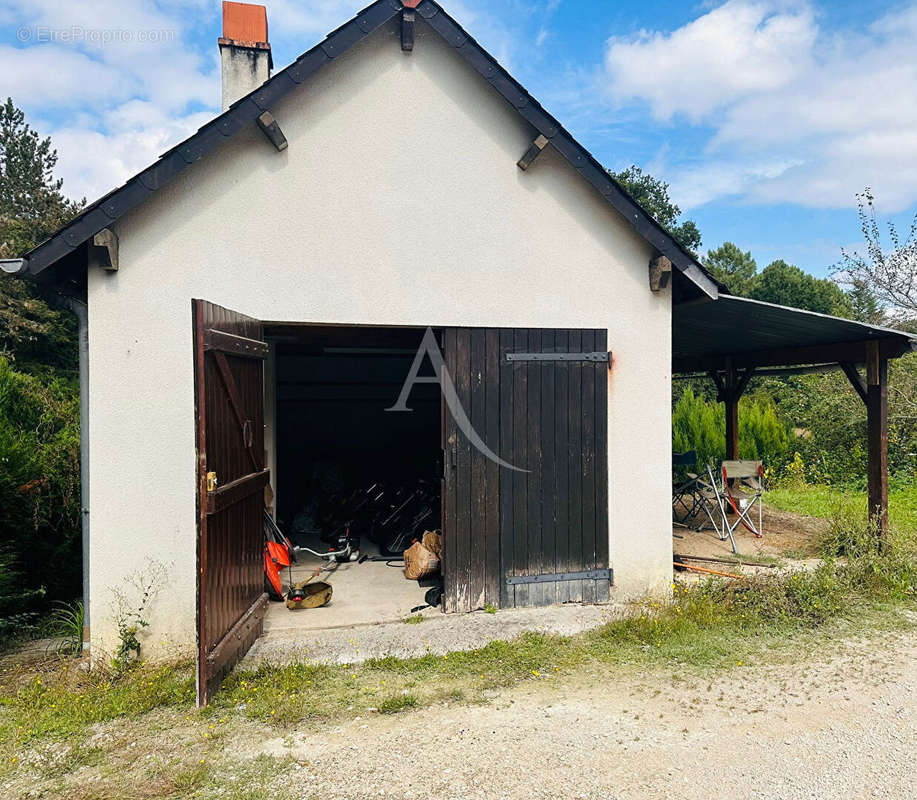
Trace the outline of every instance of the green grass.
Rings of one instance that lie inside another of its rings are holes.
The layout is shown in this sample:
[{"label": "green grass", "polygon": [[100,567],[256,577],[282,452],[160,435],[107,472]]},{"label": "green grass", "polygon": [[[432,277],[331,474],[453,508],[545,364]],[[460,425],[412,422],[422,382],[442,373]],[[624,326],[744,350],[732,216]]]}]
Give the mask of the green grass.
[{"label": "green grass", "polygon": [[[769,491],[765,496],[765,502],[776,509],[824,519],[831,519],[840,514],[857,515],[865,521],[867,500],[865,491],[849,491],[834,487],[822,486],[808,486],[801,488],[782,488]],[[917,486],[893,488],[889,493],[889,515],[891,524],[907,531],[917,531]]]},{"label": "green grass", "polygon": [[419,705],[419,701],[416,695],[406,692],[391,695],[382,700],[377,709],[379,713],[391,714],[415,708]]},{"label": "green grass", "polygon": [[66,665],[56,672],[31,674],[18,668],[9,668],[0,678],[0,744],[13,742],[23,743],[50,737],[61,738],[84,732],[91,725],[117,718],[137,718],[156,708],[166,706],[178,709],[192,708],[194,700],[194,675],[191,663],[183,662],[179,664],[160,665],[154,668],[140,668],[119,676],[104,670],[88,672]]},{"label": "green grass", "polygon": [[[897,534],[887,550],[880,552],[874,532],[850,512],[837,515],[820,541],[825,563],[813,571],[784,574],[774,573],[733,581],[711,580],[675,587],[672,603],[650,602],[630,616],[573,637],[527,633],[511,641],[494,641],[479,649],[406,659],[394,658],[373,659],[358,665],[324,665],[301,663],[232,672],[208,709],[194,710],[193,669],[189,663],[150,667],[141,665],[121,675],[71,667],[41,674],[21,668],[0,675],[0,780],[19,748],[40,746],[42,742],[79,742],[98,724],[119,719],[119,729],[134,724],[146,728],[154,709],[165,715],[164,726],[189,725],[202,731],[200,742],[212,743],[225,722],[254,720],[285,730],[310,720],[333,720],[369,713],[397,713],[438,703],[487,701],[496,690],[526,681],[562,678],[583,669],[600,671],[625,666],[640,668],[721,669],[766,662],[803,639],[844,631],[865,632],[871,623],[912,624],[898,613],[901,608],[917,609],[917,534]],[[192,763],[189,781],[206,780]]]}]

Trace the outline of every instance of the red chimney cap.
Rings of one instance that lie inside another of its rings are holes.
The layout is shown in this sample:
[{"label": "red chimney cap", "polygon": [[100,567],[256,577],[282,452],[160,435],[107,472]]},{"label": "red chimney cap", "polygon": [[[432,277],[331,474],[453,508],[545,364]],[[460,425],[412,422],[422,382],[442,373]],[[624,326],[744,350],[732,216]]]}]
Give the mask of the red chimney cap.
[{"label": "red chimney cap", "polygon": [[265,6],[223,0],[222,4],[223,16],[223,29],[222,40],[229,40],[235,44],[246,46],[251,46],[268,43],[267,15]]}]

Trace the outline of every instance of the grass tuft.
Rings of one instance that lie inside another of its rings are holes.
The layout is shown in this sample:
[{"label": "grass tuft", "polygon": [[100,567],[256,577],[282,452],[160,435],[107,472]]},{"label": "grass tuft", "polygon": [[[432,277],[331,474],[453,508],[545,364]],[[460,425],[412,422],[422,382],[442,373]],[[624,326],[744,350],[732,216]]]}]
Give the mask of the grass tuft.
[{"label": "grass tuft", "polygon": [[421,703],[416,695],[409,693],[402,693],[390,695],[381,701],[377,709],[379,713],[388,714],[394,714],[415,708]]},{"label": "grass tuft", "polygon": [[87,671],[76,665],[65,664],[53,672],[35,673],[13,667],[0,677],[0,743],[14,741],[20,744],[51,737],[60,738],[83,732],[90,725],[120,717],[136,718],[158,707],[188,708],[193,705],[195,693],[193,667],[188,661],[177,664],[159,665],[154,668],[142,667],[120,676],[103,669]]}]

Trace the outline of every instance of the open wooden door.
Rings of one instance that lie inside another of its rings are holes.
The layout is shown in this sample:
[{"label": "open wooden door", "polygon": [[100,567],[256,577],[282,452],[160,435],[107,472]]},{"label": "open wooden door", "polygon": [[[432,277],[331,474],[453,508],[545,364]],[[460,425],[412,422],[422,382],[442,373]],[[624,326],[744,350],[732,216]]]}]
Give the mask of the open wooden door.
[{"label": "open wooden door", "polygon": [[607,437],[608,374],[610,363],[605,329],[487,329],[445,328],[443,341],[444,361],[455,387],[458,400],[485,447],[519,470],[500,465],[473,445],[448,408],[443,410],[444,479],[443,484],[443,539],[444,611],[468,611],[491,604],[503,607],[544,605],[566,602],[607,603],[612,575],[609,563]]},{"label": "open wooden door", "polygon": [[201,300],[193,300],[198,481],[197,704],[205,706],[229,670],[239,661],[260,634],[269,599],[264,591],[263,538],[264,489],[270,477],[264,466],[264,424],[263,365],[268,353],[261,322]]}]

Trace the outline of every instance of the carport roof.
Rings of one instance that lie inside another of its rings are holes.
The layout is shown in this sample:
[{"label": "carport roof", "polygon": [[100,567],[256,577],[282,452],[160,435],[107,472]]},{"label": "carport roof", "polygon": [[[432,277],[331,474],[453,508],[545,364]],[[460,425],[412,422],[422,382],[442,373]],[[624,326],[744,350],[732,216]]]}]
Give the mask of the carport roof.
[{"label": "carport roof", "polygon": [[917,348],[917,336],[905,332],[755,300],[720,294],[716,300],[689,302],[673,306],[673,372],[679,373],[725,369],[729,358],[733,367],[786,366],[827,363],[861,363],[865,361],[866,342],[879,340],[883,357],[894,358]]}]

